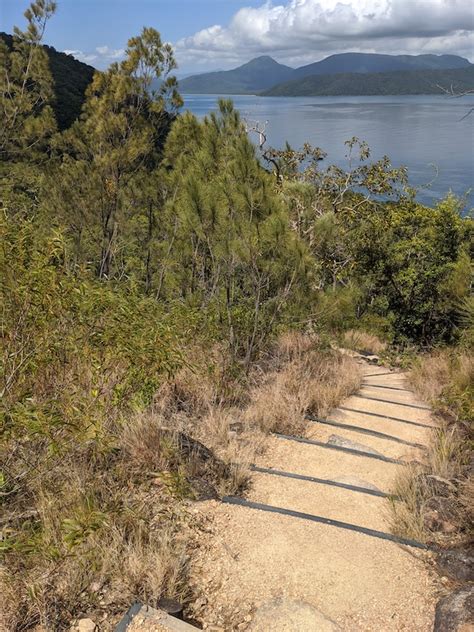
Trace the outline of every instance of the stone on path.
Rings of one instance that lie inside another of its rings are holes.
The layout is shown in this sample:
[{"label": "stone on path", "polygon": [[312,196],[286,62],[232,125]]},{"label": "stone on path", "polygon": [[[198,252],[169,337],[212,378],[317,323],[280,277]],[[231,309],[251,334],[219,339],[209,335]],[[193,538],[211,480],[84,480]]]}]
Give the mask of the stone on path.
[{"label": "stone on path", "polygon": [[132,606],[118,625],[114,632],[191,632],[197,628],[181,620],[170,615],[163,610],[153,608],[149,606],[137,603]]},{"label": "stone on path", "polygon": [[71,627],[70,632],[95,632],[99,629],[96,624],[92,619],[88,618],[84,618],[79,620]]},{"label": "stone on path", "polygon": [[361,452],[379,456],[384,456],[379,452],[370,447],[363,444],[358,443],[345,438],[334,434],[329,437],[327,444],[347,448]]},{"label": "stone on path", "polygon": [[379,488],[373,484],[363,479],[357,477],[348,475],[345,475],[330,479],[335,482],[354,486],[372,490],[373,491],[382,492]]},{"label": "stone on path", "polygon": [[318,610],[309,604],[301,601],[279,598],[266,603],[257,610],[252,623],[248,629],[252,632],[266,632],[273,630],[280,632],[338,632],[340,628]]}]

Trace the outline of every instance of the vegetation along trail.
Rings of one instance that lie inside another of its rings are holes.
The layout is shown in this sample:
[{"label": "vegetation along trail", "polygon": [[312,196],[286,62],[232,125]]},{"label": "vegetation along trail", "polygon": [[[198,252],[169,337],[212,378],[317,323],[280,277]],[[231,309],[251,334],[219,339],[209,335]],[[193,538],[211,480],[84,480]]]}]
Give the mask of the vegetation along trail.
[{"label": "vegetation along trail", "polygon": [[[218,109],[201,118],[184,109],[172,48],[152,26],[131,37],[122,58],[103,70],[89,69],[43,45],[44,30],[57,9],[54,0],[35,0],[25,12],[25,25],[0,37],[0,270],[2,302],[0,325],[0,632],[121,632],[116,626],[133,607],[182,612],[186,622],[214,632],[241,630],[379,632],[466,632],[474,597],[472,550],[473,537],[474,300],[472,295],[473,217],[462,213],[466,201],[451,194],[431,207],[421,204],[404,168],[393,164],[388,156],[374,159],[366,139],[348,138],[344,166],[325,164],[326,149],[310,145],[270,147],[264,124],[243,119],[231,100],[219,99]],[[409,374],[374,365],[372,354]],[[436,560],[427,544],[440,548]]]},{"label": "vegetation along trail", "polygon": [[[244,501],[228,498],[226,503],[209,502],[201,509],[211,514],[211,528],[194,568],[194,579],[203,596],[204,621],[224,625],[222,629],[281,630],[394,630],[427,631],[432,629],[437,589],[436,581],[423,561],[427,554],[423,549],[384,539],[390,532],[389,503],[397,501],[389,497],[397,475],[410,461],[423,459],[422,444],[427,443],[434,424],[430,412],[407,387],[403,373],[389,371],[361,360],[363,379],[361,389],[327,417],[339,425],[333,426],[308,420],[304,442],[282,435],[271,435],[267,449],[254,468],[250,491]],[[285,516],[285,509],[295,513]]]}]

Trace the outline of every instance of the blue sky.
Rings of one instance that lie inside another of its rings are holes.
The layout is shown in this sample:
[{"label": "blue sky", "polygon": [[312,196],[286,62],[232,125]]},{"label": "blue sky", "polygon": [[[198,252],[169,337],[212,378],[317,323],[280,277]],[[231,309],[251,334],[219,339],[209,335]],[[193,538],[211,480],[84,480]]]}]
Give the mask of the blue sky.
[{"label": "blue sky", "polygon": [[[269,54],[283,63],[296,66],[323,58],[332,53],[352,51],[389,53],[447,53],[460,54],[474,60],[474,10],[471,0],[275,0],[271,2],[263,0],[58,0],[58,10],[48,26],[45,42],[60,50],[67,51],[99,68],[105,68],[111,61],[121,58],[128,38],[139,33],[143,26],[153,26],[161,32],[163,39],[174,44],[181,74],[235,66],[261,54]],[[11,32],[14,24],[23,25],[22,13],[28,4],[27,0],[0,0],[0,30]]]},{"label": "blue sky", "polygon": [[[49,23],[44,42],[58,49],[80,51],[85,58],[94,56],[99,48],[107,47],[111,51],[122,51],[129,38],[139,33],[143,26],[151,26],[159,30],[164,40],[174,43],[214,23],[227,23],[242,6],[259,6],[261,1],[243,0],[58,0],[57,12]],[[23,26],[24,22],[23,13],[29,4],[28,0],[0,0],[0,30],[12,32],[14,25]],[[91,60],[92,65],[107,66],[106,56],[99,53],[97,59]]]}]

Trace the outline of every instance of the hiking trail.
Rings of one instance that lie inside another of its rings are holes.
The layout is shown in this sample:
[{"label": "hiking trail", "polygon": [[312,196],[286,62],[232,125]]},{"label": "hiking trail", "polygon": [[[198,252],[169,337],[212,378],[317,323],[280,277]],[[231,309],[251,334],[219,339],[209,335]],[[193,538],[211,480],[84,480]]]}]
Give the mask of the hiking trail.
[{"label": "hiking trail", "polygon": [[405,374],[370,364],[361,357],[362,387],[322,420],[309,419],[303,440],[282,435],[270,435],[265,453],[258,458],[252,473],[250,488],[244,499],[226,498],[224,503],[212,501],[201,504],[199,511],[207,515],[209,528],[192,567],[193,588],[199,597],[195,603],[195,613],[206,622],[207,630],[234,630],[308,632],[312,631],[375,632],[431,632],[439,581],[424,562],[427,552],[415,542],[404,543],[390,534],[390,502],[398,502],[390,496],[398,472],[412,461],[421,461],[435,424],[430,409],[417,399],[407,384]]}]

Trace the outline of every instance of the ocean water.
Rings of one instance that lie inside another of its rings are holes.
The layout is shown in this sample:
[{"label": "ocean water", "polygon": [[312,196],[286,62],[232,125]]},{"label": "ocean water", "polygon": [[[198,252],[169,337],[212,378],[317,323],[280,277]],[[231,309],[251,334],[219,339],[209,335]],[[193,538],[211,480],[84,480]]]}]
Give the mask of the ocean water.
[{"label": "ocean water", "polygon": [[[336,164],[343,167],[347,165],[345,141],[355,136],[368,142],[373,160],[387,155],[395,166],[407,166],[410,184],[418,189],[418,200],[432,206],[451,190],[459,196],[466,196],[466,209],[474,206],[474,111],[465,117],[474,105],[474,95],[458,98],[431,96],[338,97],[273,97],[239,96],[230,97],[244,118],[266,124],[268,145],[279,148],[287,141],[295,148],[301,147],[305,141],[319,147],[328,154],[323,165]],[[184,95],[185,107],[201,118],[217,108],[218,97],[214,95]]]}]

